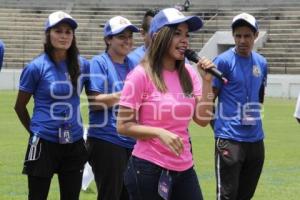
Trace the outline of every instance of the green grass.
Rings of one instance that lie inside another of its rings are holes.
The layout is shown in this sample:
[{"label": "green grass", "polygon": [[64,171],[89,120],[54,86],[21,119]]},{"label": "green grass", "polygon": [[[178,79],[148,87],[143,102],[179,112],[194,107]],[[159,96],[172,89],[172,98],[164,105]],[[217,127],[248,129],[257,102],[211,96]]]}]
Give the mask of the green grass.
[{"label": "green grass", "polygon": [[[255,195],[254,200],[280,200],[284,199],[291,200],[297,200],[300,196],[300,149],[299,145],[300,139],[300,127],[292,115],[294,111],[295,99],[290,100],[267,98],[265,103],[264,112],[264,128],[266,135],[265,143],[266,157],[264,168]],[[16,92],[12,91],[0,91],[0,200],[23,200],[27,198],[27,177],[21,174],[26,145],[27,145],[28,135],[25,130],[21,125],[13,109],[16,96]],[[202,128],[192,124],[190,130],[192,135],[193,149],[196,168],[199,178],[203,194],[206,200],[215,200],[214,154],[214,146],[213,133],[209,127]],[[54,177],[49,194],[49,200],[59,200],[59,190],[56,177]],[[81,200],[96,200],[96,190],[94,182],[87,192],[81,192]],[[87,110],[84,106],[83,112],[83,116],[85,123],[87,120]]]}]

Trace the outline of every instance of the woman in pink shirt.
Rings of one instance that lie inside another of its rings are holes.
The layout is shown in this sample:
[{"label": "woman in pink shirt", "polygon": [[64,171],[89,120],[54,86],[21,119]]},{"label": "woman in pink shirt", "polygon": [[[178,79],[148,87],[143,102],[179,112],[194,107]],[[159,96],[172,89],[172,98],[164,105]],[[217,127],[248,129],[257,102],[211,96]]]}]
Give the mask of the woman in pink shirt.
[{"label": "woman in pink shirt", "polygon": [[153,19],[149,33],[152,37],[152,41],[144,59],[127,77],[120,100],[117,126],[118,132],[137,139],[125,176],[125,184],[128,190],[131,200],[157,200],[161,199],[178,200],[203,200],[197,176],[193,168],[193,160],[189,141],[188,126],[192,119],[201,126],[206,126],[211,119],[212,107],[212,95],[211,75],[204,73],[202,69],[210,68],[214,66],[210,60],[202,59],[197,63],[197,67],[202,77],[202,86],[196,71],[189,65],[185,65],[185,58],[184,54],[189,45],[189,32],[198,30],[203,26],[200,17],[192,16],[185,17],[180,11],[173,8],[168,8],[160,11]]}]

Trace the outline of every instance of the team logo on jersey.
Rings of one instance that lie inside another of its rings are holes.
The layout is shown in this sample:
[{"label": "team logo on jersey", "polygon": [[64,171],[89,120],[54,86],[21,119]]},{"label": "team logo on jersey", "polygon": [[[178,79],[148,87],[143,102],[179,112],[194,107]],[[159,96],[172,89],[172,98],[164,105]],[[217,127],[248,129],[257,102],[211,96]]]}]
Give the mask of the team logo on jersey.
[{"label": "team logo on jersey", "polygon": [[259,67],[260,66],[254,65],[253,66],[253,74],[255,77],[259,77],[261,75],[261,71]]}]

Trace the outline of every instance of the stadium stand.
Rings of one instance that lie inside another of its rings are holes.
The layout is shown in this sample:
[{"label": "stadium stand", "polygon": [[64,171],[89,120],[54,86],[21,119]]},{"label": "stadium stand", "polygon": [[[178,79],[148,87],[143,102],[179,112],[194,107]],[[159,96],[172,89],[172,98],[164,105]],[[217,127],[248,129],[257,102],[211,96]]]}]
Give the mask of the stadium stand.
[{"label": "stadium stand", "polygon": [[[109,4],[94,0],[79,1],[69,0],[53,0],[49,1],[43,0],[38,1],[32,0],[0,0],[0,38],[6,43],[6,52],[4,60],[3,68],[12,69],[16,69],[24,67],[28,61],[39,54],[42,50],[42,42],[44,38],[43,29],[44,22],[49,13],[55,10],[65,10],[78,20],[79,26],[77,33],[77,39],[80,53],[88,59],[104,50],[104,45],[102,33],[103,26],[106,20],[116,15],[122,15],[130,20],[134,24],[139,26],[142,17],[146,9],[150,7],[168,7],[172,5],[154,2],[147,4],[140,5],[132,3],[124,4]],[[216,30],[224,30],[231,31],[229,26],[233,16],[243,11],[252,14],[258,19],[261,30],[266,30],[268,34],[268,39],[263,48],[258,50],[268,59],[270,73],[291,74],[300,74],[300,52],[296,50],[300,47],[300,3],[271,5],[267,6],[229,5],[200,5],[194,3],[185,14],[188,15],[194,14],[200,16],[205,22],[204,28],[197,33],[191,34],[191,48],[199,51]],[[135,34],[135,46],[139,46],[142,42],[139,34]]]}]

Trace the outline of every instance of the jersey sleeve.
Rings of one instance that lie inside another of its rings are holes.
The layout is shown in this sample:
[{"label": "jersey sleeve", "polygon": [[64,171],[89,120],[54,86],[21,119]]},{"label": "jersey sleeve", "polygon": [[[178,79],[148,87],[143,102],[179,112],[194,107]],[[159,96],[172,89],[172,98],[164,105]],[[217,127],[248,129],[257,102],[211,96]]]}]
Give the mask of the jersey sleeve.
[{"label": "jersey sleeve", "polygon": [[38,83],[40,79],[40,71],[39,71],[37,66],[33,63],[30,63],[24,68],[21,74],[20,79],[19,90],[33,94],[35,91],[38,85]]},{"label": "jersey sleeve", "polygon": [[[227,77],[226,74],[227,74],[226,71],[227,65],[225,61],[220,57],[216,57],[213,61],[213,62],[218,70],[224,74],[225,76],[226,77]],[[213,77],[213,80],[212,84],[214,88],[220,89],[222,87],[223,83],[221,80],[215,77]]]},{"label": "jersey sleeve", "polygon": [[264,66],[263,80],[263,84],[265,88],[267,86],[267,82],[268,70],[268,66],[267,61],[265,58],[264,61],[265,59]]}]

